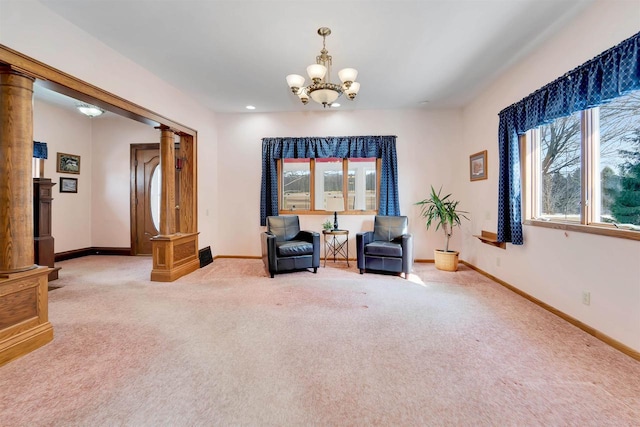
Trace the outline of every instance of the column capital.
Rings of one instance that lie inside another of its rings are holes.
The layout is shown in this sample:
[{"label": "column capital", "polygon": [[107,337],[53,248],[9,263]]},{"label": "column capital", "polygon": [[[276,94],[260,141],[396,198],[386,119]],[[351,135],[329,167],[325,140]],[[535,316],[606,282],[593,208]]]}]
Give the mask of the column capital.
[{"label": "column capital", "polygon": [[16,75],[30,79],[33,83],[37,77],[37,76],[22,69],[13,65],[5,64],[0,62],[0,74],[9,74]]},{"label": "column capital", "polygon": [[158,129],[161,131],[169,131],[175,134],[180,135],[182,134],[182,132],[178,130],[165,125],[160,125],[153,128]]}]

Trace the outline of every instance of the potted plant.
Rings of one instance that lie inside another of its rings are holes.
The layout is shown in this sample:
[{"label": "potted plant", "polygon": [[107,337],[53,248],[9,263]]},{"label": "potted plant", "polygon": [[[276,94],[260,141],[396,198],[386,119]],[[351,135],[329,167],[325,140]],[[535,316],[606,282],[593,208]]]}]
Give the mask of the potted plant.
[{"label": "potted plant", "polygon": [[468,219],[465,214],[469,212],[458,210],[459,201],[451,200],[451,193],[441,197],[441,189],[436,193],[432,185],[430,198],[415,203],[421,206],[421,216],[426,219],[426,228],[429,229],[434,222],[436,226],[435,230],[442,228],[445,235],[445,249],[434,249],[435,267],[445,271],[456,271],[458,266],[458,258],[459,252],[449,250],[449,241],[453,232],[453,227],[461,225],[461,218]]},{"label": "potted plant", "polygon": [[326,231],[330,231],[333,227],[333,223],[328,219],[322,224],[323,229]]}]

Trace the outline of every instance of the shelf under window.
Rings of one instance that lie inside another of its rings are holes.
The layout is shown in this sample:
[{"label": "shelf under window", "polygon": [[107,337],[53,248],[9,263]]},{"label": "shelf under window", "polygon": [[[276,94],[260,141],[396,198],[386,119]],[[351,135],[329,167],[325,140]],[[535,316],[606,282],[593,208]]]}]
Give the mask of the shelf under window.
[{"label": "shelf under window", "polygon": [[474,235],[474,237],[476,237],[484,243],[504,249],[506,249],[506,243],[504,242],[499,242],[497,239],[497,234],[489,231],[482,230],[480,235]]}]

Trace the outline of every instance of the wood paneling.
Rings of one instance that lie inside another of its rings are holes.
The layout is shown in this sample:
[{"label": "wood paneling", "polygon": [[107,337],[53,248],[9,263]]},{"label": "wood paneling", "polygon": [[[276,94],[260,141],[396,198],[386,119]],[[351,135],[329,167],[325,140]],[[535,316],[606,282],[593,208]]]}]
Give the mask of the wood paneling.
[{"label": "wood paneling", "polygon": [[179,155],[183,160],[182,170],[179,172],[180,176],[179,182],[180,188],[179,192],[180,196],[179,205],[179,219],[180,227],[178,231],[184,233],[193,233],[197,232],[197,196],[196,192],[197,174],[197,167],[195,144],[195,137],[190,135],[180,134],[180,146]]},{"label": "wood paneling", "polygon": [[34,286],[14,292],[4,296],[0,297],[0,330],[13,326],[21,322],[32,318],[37,317],[37,287]]},{"label": "wood paneling", "polygon": [[165,282],[173,281],[199,268],[198,239],[198,233],[186,234],[181,233],[168,236],[158,236],[153,239],[153,269],[151,273],[151,280]]},{"label": "wood paneling", "polygon": [[50,270],[48,267],[39,267],[28,271],[0,275],[0,365],[4,364],[33,350],[53,340],[53,329],[48,320],[48,298],[47,277]]}]

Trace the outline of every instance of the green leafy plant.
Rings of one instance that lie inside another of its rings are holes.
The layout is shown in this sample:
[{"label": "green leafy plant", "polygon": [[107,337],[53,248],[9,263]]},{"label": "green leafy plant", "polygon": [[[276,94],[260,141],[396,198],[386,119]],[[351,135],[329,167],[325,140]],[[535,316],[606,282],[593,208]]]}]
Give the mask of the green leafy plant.
[{"label": "green leafy plant", "polygon": [[436,226],[435,230],[442,228],[445,235],[445,252],[449,252],[449,241],[455,226],[461,226],[461,218],[468,219],[466,211],[458,210],[459,201],[451,200],[451,193],[441,197],[441,192],[442,188],[436,193],[432,185],[430,197],[415,204],[421,206],[421,216],[426,219],[426,228],[429,229],[434,222]]},{"label": "green leafy plant", "polygon": [[326,230],[331,230],[333,228],[333,224],[328,218],[322,225],[323,229]]}]

